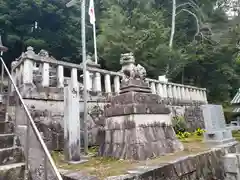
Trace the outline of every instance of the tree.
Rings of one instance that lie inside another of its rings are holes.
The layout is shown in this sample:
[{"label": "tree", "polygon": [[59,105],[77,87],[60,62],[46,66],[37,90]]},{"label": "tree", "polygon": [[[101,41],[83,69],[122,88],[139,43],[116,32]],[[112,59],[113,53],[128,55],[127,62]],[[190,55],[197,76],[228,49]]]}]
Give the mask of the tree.
[{"label": "tree", "polygon": [[[129,11],[125,11],[124,7],[123,7],[115,1],[111,1],[108,5],[108,10],[104,13],[102,18],[100,22],[100,33],[98,37],[98,43],[99,51],[104,67],[115,70],[119,70],[119,62],[120,54],[130,51],[134,53],[137,61],[146,67],[148,71],[150,76],[155,77],[159,76],[164,72],[164,68],[168,62],[170,56],[176,57],[173,59],[182,59],[179,51],[170,52],[167,44],[168,40],[169,28],[165,27],[164,23],[163,14],[161,10],[153,9],[151,4],[149,2],[147,5],[142,2],[131,6],[131,4],[127,7],[135,7]],[[173,65],[177,62],[175,61],[169,64]]]},{"label": "tree", "polygon": [[[21,54],[21,52],[26,50],[26,46],[33,46],[37,51],[43,48],[48,50],[51,53],[57,58],[62,59],[69,60],[72,58],[76,59],[79,55],[77,51],[77,47],[79,47],[80,43],[80,12],[76,7],[70,10],[66,9],[64,0],[57,1],[37,0],[23,0],[19,1],[15,0],[10,1],[6,0],[2,0],[0,3],[0,18],[1,34],[2,34],[7,46],[12,50],[6,58],[12,60]],[[33,28],[35,22],[39,23],[37,29]]]}]

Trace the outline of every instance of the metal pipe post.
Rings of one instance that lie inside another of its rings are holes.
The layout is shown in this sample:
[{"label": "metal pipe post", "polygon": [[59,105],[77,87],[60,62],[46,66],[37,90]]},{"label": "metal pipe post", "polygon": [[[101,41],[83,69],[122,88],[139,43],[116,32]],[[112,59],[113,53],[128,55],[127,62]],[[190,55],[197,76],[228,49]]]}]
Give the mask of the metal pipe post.
[{"label": "metal pipe post", "polygon": [[82,0],[81,5],[81,24],[82,42],[82,56],[83,72],[83,76],[84,90],[83,94],[84,104],[84,139],[84,151],[86,155],[88,152],[88,138],[87,121],[87,113],[88,115],[87,108],[87,103],[88,97],[87,88],[87,76],[86,72],[87,68],[86,55],[86,38],[85,21],[86,17],[85,16],[85,0]]}]

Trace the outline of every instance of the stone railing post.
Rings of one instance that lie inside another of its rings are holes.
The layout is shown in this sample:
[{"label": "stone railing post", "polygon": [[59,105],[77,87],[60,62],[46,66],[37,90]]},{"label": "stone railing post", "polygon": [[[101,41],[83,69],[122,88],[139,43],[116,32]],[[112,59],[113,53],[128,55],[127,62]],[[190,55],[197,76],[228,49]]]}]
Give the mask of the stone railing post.
[{"label": "stone railing post", "polygon": [[196,89],[194,90],[195,94],[195,100],[198,101],[199,101],[198,93],[198,89]]},{"label": "stone railing post", "polygon": [[168,98],[171,98],[172,100],[173,96],[172,85],[170,84],[167,85]]},{"label": "stone railing post", "polygon": [[203,92],[203,96],[204,102],[208,103],[206,102],[208,102],[207,99],[207,95],[206,88]]},{"label": "stone railing post", "polygon": [[111,82],[110,75],[109,74],[105,74],[104,78],[105,90],[106,93],[111,93],[112,92],[111,87]]},{"label": "stone railing post", "polygon": [[64,67],[62,65],[58,65],[57,68],[57,84],[58,88],[63,88],[64,86]]},{"label": "stone railing post", "polygon": [[71,84],[72,88],[79,89],[79,87],[77,75],[77,68],[72,68],[71,71]]},{"label": "stone railing post", "polygon": [[181,96],[182,100],[186,100],[185,91],[185,87],[183,85],[181,88]]},{"label": "stone railing post", "polygon": [[95,92],[101,92],[102,91],[101,84],[101,74],[99,72],[95,72],[94,81],[94,87],[93,87]]},{"label": "stone railing post", "polygon": [[189,90],[190,94],[190,100],[192,101],[196,100],[194,98],[194,91],[191,87]]},{"label": "stone railing post", "polygon": [[119,93],[120,91],[120,77],[119,76],[115,76],[114,79],[114,89],[115,93]]},{"label": "stone railing post", "polygon": [[[49,63],[45,62],[44,62],[42,66],[42,86],[45,87],[49,87],[50,83],[50,67]],[[38,56],[42,59],[48,59],[49,57],[49,55],[47,51],[43,50],[41,50],[38,55],[40,55]]]},{"label": "stone railing post", "polygon": [[167,98],[168,97],[167,88],[167,84],[165,82],[162,87],[163,87],[163,98]]},{"label": "stone railing post", "polygon": [[189,87],[187,87],[186,86],[185,91],[186,100],[191,100],[191,96]]},{"label": "stone railing post", "polygon": [[195,99],[193,100],[197,101],[198,100],[197,93],[197,89],[194,89],[194,97]]},{"label": "stone railing post", "polygon": [[179,86],[176,87],[177,93],[177,99],[181,100],[181,91]]},{"label": "stone railing post", "polygon": [[173,98],[176,99],[177,99],[177,90],[175,85],[172,85],[173,94]]},{"label": "stone railing post", "polygon": [[42,74],[42,86],[45,87],[49,87],[50,82],[49,71],[50,68],[49,63],[43,63]]},{"label": "stone railing post", "polygon": [[197,92],[198,96],[198,100],[201,101],[203,101],[201,94],[202,89],[201,91],[200,88]]},{"label": "stone railing post", "polygon": [[155,82],[150,82],[150,86],[153,94],[156,94],[156,87]]},{"label": "stone railing post", "polygon": [[23,63],[22,72],[23,75],[22,76],[23,84],[27,84],[32,85],[33,81],[33,64],[32,57],[33,59],[35,54],[32,47],[28,47],[27,50],[26,54],[25,52],[26,58]]},{"label": "stone railing post", "polygon": [[161,97],[163,97],[163,87],[161,83],[157,83],[157,88],[156,86],[157,94]]},{"label": "stone railing post", "polygon": [[93,89],[93,85],[92,76],[91,78],[92,73],[90,73],[87,69],[86,72],[86,87],[87,91],[91,91]]}]

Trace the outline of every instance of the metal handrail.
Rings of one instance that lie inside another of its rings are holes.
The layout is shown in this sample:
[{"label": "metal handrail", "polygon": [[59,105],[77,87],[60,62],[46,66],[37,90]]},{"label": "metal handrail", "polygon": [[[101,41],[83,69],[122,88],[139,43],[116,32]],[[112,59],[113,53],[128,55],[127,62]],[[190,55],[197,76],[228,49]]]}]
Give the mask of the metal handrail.
[{"label": "metal handrail", "polygon": [[[43,149],[45,156],[45,160],[47,156],[47,160],[48,159],[57,178],[57,180],[63,180],[63,179],[60,174],[51,156],[50,152],[49,152],[45,143],[41,136],[40,132],[38,131],[37,127],[34,122],[26,105],[24,102],[22,97],[8,69],[1,56],[0,58],[1,62],[4,67],[5,71],[6,71],[9,78],[12,83],[13,86],[16,92],[17,96],[18,96],[28,118],[28,122],[26,123],[30,124],[35,134]],[[29,151],[29,147],[28,143],[30,142],[26,141],[27,151]],[[27,156],[27,160],[26,165],[28,169],[28,158]],[[27,130],[29,132],[29,127],[28,125]],[[29,136],[29,133],[28,134],[27,136]],[[27,152],[26,152],[27,154],[29,153]]]}]

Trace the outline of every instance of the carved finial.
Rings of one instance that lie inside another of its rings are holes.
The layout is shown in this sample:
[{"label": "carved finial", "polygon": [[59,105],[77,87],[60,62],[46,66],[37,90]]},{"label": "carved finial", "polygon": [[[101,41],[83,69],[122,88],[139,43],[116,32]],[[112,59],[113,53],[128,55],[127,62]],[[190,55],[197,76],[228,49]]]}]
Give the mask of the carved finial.
[{"label": "carved finial", "polygon": [[[29,55],[31,56],[35,54],[34,49],[34,48],[30,46],[28,47],[27,48],[27,52],[25,53],[28,57]],[[24,53],[22,53],[22,57],[24,57]],[[32,56],[31,58],[33,58]],[[29,58],[30,58],[31,57],[29,57]]]},{"label": "carved finial", "polygon": [[44,57],[49,57],[49,55],[47,51],[42,49],[39,53],[38,55]]}]

